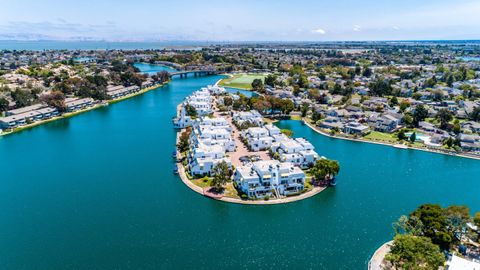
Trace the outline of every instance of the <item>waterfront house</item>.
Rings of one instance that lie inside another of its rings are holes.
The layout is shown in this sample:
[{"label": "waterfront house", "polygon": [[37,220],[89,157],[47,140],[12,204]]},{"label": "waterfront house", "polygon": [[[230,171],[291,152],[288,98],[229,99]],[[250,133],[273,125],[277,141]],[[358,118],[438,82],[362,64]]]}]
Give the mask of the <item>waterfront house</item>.
[{"label": "waterfront house", "polygon": [[177,112],[177,116],[173,120],[174,127],[178,129],[184,128],[192,125],[193,121],[192,117],[188,114],[186,110],[186,106],[188,105],[193,107],[197,113],[197,116],[202,117],[210,114],[213,112],[212,105],[213,99],[208,89],[202,87],[202,89],[194,92],[189,96],[185,98],[181,105],[181,109]]},{"label": "waterfront house", "polygon": [[370,131],[370,127],[362,124],[356,121],[349,121],[349,122],[345,124],[343,131],[343,132],[347,134],[360,135],[362,136],[368,134]]},{"label": "waterfront house", "polygon": [[117,86],[108,86],[107,89],[107,96],[111,99],[115,99],[123,97],[137,92],[140,91],[140,87],[136,86],[137,85],[127,87],[121,86],[123,85],[119,85]]},{"label": "waterfront house", "polygon": [[11,110],[6,111],[5,114],[6,116],[17,115],[36,110],[47,107],[47,105],[40,103],[39,104],[35,104],[30,106],[23,107]]},{"label": "waterfront house", "polygon": [[462,148],[463,149],[467,151],[480,151],[480,136],[478,135],[459,134],[458,137],[459,142],[460,140],[460,145]]},{"label": "waterfront house", "polygon": [[283,162],[289,162],[294,164],[302,168],[306,168],[310,167],[318,160],[319,156],[314,150],[314,146],[304,138],[298,138],[294,139],[290,138],[285,138],[278,143],[274,144],[271,149],[273,153],[278,153],[279,160]]},{"label": "waterfront house", "polygon": [[257,172],[253,169],[253,165],[251,164],[248,166],[243,166],[237,167],[233,175],[233,178],[238,188],[250,198],[263,198],[267,196],[270,197],[272,193],[271,192],[271,187],[269,181],[262,182]]},{"label": "waterfront house", "polygon": [[213,145],[209,146],[201,144],[191,148],[188,158],[188,163],[187,167],[191,175],[199,176],[208,175],[212,175],[213,170],[216,165],[224,160],[231,167],[231,160],[225,156],[225,150],[222,146],[218,145]]},{"label": "waterfront house", "polygon": [[368,124],[375,130],[382,132],[390,133],[397,129],[399,124],[400,120],[395,117],[391,115],[385,114],[387,115],[378,115],[374,114],[370,116],[368,120]]},{"label": "waterfront house", "polygon": [[336,117],[332,117],[330,116],[326,118],[319,124],[319,127],[326,129],[335,130],[335,129],[342,130],[344,126],[340,119]]},{"label": "waterfront house", "polygon": [[287,196],[301,192],[304,188],[305,178],[305,173],[298,167],[291,163],[285,162],[280,162],[276,160],[270,160],[268,161],[260,161],[236,168],[234,175],[234,180],[238,187],[250,198],[263,198],[272,194],[272,190],[277,195]]},{"label": "waterfront house", "polygon": [[65,101],[66,107],[66,111],[68,112],[72,112],[83,109],[89,107],[93,105],[94,101],[92,98],[67,98]]},{"label": "waterfront house", "polygon": [[236,147],[235,140],[231,136],[232,130],[225,118],[216,118],[214,119],[205,117],[200,119],[195,120],[192,125],[192,132],[190,138],[191,145],[197,146],[203,144],[208,146],[219,145],[223,147],[227,152],[231,152],[235,151]]},{"label": "waterfront house", "polygon": [[178,116],[173,119],[173,122],[174,128],[179,129],[185,128],[192,125],[193,119],[188,115],[184,106],[182,106]]}]

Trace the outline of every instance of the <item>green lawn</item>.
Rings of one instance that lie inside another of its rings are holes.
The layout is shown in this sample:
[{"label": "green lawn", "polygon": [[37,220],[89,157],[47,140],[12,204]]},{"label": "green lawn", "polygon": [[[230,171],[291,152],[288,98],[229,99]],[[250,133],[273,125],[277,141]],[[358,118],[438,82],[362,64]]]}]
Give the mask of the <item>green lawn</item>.
[{"label": "green lawn", "polygon": [[398,142],[398,141],[397,137],[393,134],[384,133],[376,131],[372,131],[372,132],[364,137],[365,139],[369,139],[373,141],[386,142],[390,143],[394,143]]},{"label": "green lawn", "polygon": [[211,186],[212,179],[208,177],[204,177],[204,178],[193,180],[191,180],[194,184],[202,188],[209,187]]},{"label": "green lawn", "polygon": [[239,74],[237,75],[233,75],[232,77],[226,78],[220,81],[219,85],[221,86],[235,88],[247,90],[251,90],[252,89],[251,84],[252,83],[254,79],[260,79],[263,81],[266,76],[267,75],[255,74]]}]

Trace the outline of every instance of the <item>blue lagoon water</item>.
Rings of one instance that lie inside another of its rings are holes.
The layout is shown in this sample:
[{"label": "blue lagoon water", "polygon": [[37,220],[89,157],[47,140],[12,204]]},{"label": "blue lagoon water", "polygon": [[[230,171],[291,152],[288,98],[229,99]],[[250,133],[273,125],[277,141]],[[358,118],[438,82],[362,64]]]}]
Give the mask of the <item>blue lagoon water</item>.
[{"label": "blue lagoon water", "polygon": [[255,96],[258,94],[253,91],[246,90],[240,89],[235,88],[225,87],[225,90],[230,93],[235,94],[241,93],[247,97],[250,97]]},{"label": "blue lagoon water", "polygon": [[228,204],[205,198],[190,190],[171,172],[174,164],[170,154],[174,148],[175,136],[171,123],[177,105],[185,96],[203,86],[215,83],[221,76],[211,76],[174,80],[169,85],[113,105],[0,138],[0,269],[282,269],[365,269],[371,253],[382,243],[392,237],[391,223],[402,214],[408,213],[422,203],[467,204],[474,211],[480,211],[480,161],[382,146],[331,139],[315,133],[298,121],[282,121],[279,126],[293,130],[296,136],[309,138],[320,154],[340,161],[341,169],[337,187],[329,189],[310,199],[285,205],[265,206],[251,206]]},{"label": "blue lagoon water", "polygon": [[151,75],[155,74],[161,71],[173,72],[177,71],[175,69],[167,66],[161,65],[152,64],[146,63],[136,63],[133,65],[139,69],[140,69],[141,73],[145,73]]}]

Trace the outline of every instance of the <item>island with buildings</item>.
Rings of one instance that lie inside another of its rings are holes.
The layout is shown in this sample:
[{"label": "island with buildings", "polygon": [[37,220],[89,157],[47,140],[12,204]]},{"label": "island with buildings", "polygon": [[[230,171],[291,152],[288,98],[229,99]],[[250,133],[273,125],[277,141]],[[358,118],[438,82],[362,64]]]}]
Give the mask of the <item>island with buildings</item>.
[{"label": "island with buildings", "polygon": [[317,194],[329,185],[335,185],[335,176],[339,170],[338,163],[319,156],[310,142],[303,138],[292,138],[290,133],[266,122],[264,118],[258,111],[243,107],[234,109],[233,104],[242,98],[236,94],[230,94],[221,86],[207,86],[191,94],[179,105],[176,116],[173,120],[173,126],[179,130],[175,157],[178,161],[176,170],[183,182],[196,191],[209,197],[229,202],[248,204],[270,204],[290,202],[310,197]]}]

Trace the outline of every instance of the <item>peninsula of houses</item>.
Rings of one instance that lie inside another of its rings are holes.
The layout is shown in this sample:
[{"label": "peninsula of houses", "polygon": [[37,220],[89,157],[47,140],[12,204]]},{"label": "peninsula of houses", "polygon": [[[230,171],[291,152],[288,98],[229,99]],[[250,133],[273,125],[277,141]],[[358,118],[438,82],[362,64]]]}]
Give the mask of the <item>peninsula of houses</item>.
[{"label": "peninsula of houses", "polygon": [[240,203],[250,202],[263,203],[288,202],[314,195],[324,189],[326,185],[321,185],[313,180],[309,172],[316,162],[325,158],[318,155],[315,151],[313,145],[303,138],[292,138],[283,133],[279,128],[272,124],[267,124],[261,114],[255,110],[231,110],[231,100],[239,100],[239,95],[227,93],[224,88],[217,86],[208,86],[192,93],[179,105],[177,116],[173,120],[174,127],[180,129],[177,145],[178,149],[176,157],[178,162],[180,177],[189,186],[193,183],[202,189],[194,189],[207,196],[226,201]]}]

